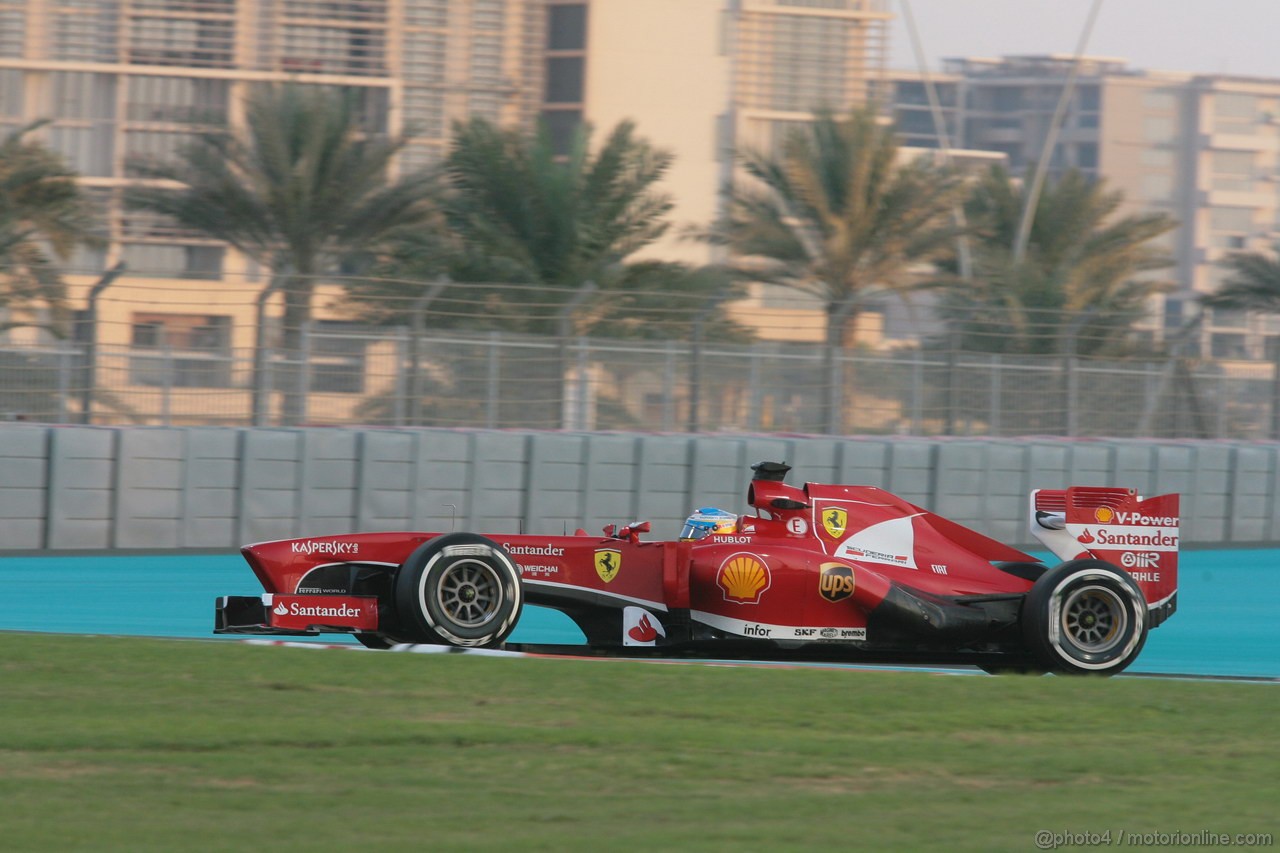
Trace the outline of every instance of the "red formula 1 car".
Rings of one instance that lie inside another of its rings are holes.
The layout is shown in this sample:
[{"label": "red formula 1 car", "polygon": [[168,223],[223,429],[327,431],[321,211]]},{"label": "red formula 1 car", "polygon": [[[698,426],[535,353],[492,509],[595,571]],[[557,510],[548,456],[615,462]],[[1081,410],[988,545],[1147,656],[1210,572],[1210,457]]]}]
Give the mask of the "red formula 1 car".
[{"label": "red formula 1 car", "polygon": [[1179,530],[1177,494],[1143,500],[1129,489],[1085,487],[1033,492],[1030,528],[1064,562],[1051,566],[875,487],[785,483],[786,464],[766,462],[755,466],[746,501],[757,511],[697,540],[641,541],[648,524],[606,529],[604,537],[452,533],[375,533],[275,541],[241,549],[267,593],[218,598],[215,633],[286,634],[353,633],[368,646],[431,642],[465,647],[502,647],[528,601],[566,613],[585,634],[586,646],[555,646],[560,652],[671,656],[686,655],[802,660],[966,662],[989,670],[1111,674],[1121,671],[1139,655],[1148,633],[1175,611]]}]

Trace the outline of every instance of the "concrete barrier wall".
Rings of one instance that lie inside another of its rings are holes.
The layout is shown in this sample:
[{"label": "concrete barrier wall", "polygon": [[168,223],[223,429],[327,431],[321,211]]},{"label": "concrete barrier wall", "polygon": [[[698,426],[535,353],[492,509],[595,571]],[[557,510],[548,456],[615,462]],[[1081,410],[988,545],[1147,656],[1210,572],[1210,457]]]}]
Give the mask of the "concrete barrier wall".
[{"label": "concrete barrier wall", "polygon": [[673,537],[690,509],[708,504],[742,512],[750,464],[769,458],[792,464],[791,481],[875,484],[1008,543],[1032,545],[1025,522],[1029,489],[1085,485],[1129,485],[1148,495],[1174,491],[1183,495],[1183,534],[1189,544],[1271,545],[1280,542],[1280,443],[1025,440],[652,435],[430,430],[54,427],[0,425],[0,550],[233,548],[252,541],[361,530],[466,530],[552,534],[581,527],[593,532],[610,523],[650,520],[656,537]]}]

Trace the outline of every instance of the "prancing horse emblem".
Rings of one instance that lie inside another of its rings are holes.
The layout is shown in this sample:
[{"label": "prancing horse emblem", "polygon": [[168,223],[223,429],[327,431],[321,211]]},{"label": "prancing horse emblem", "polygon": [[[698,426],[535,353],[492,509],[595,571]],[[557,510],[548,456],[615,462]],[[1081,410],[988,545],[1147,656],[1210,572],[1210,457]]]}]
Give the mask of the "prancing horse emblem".
[{"label": "prancing horse emblem", "polygon": [[847,524],[847,510],[840,508],[834,508],[830,507],[822,510],[822,524],[824,529],[829,536],[834,539],[838,539],[845,531]]},{"label": "prancing horse emblem", "polygon": [[594,560],[597,573],[605,583],[611,582],[617,575],[621,566],[621,552],[616,549],[601,549],[595,551]]}]

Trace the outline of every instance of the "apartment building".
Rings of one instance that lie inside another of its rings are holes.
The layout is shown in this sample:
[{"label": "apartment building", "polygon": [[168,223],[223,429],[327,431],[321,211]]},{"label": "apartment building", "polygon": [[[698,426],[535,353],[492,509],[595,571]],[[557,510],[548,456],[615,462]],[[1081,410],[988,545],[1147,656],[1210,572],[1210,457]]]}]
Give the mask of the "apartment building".
[{"label": "apartment building", "polygon": [[[146,161],[167,158],[200,131],[242,126],[242,96],[255,82],[290,81],[342,87],[356,95],[368,133],[408,133],[402,169],[436,163],[447,150],[451,121],[476,116],[527,128],[541,120],[562,149],[584,121],[605,132],[624,119],[634,120],[641,134],[677,156],[663,188],[674,197],[676,229],[646,256],[703,263],[715,257],[710,246],[684,238],[684,226],[705,226],[716,217],[738,146],[770,147],[821,105],[839,110],[881,98],[888,20],[886,0],[231,0],[0,0],[0,132],[50,118],[38,134],[76,169],[101,215],[103,246],[80,249],[69,265],[72,303],[83,312],[93,283],[120,260],[127,268],[99,304],[97,347],[122,349],[117,386],[241,387],[247,380],[240,369],[202,367],[258,345],[257,296],[268,277],[253,262],[222,244],[151,213],[125,209],[122,198]],[[316,330],[335,366],[334,392],[378,390],[349,380],[370,357],[364,342],[343,340],[343,318],[327,301],[315,307]],[[781,304],[773,315],[781,335],[808,321],[820,335],[821,317]],[[185,371],[134,369],[164,350],[168,363],[189,362]],[[31,343],[28,331],[0,335],[0,345]]]},{"label": "apartment building", "polygon": [[369,133],[410,131],[413,140],[402,160],[407,169],[437,160],[445,148],[450,120],[478,114],[501,122],[532,123],[539,99],[541,4],[515,0],[133,0],[0,0],[0,129],[10,129],[40,118],[53,119],[43,138],[78,170],[103,212],[107,247],[84,251],[73,266],[91,272],[123,259],[132,272],[210,279],[246,271],[242,260],[227,257],[224,246],[122,208],[120,191],[135,178],[139,162],[167,157],[198,131],[240,124],[239,106],[245,87],[257,82],[294,80],[343,87],[357,95]]},{"label": "apartment building", "polygon": [[[676,155],[664,188],[677,202],[673,220],[680,224],[707,225],[718,213],[721,189],[734,172],[734,151],[741,146],[768,150],[820,106],[840,110],[881,98],[889,13],[884,0],[622,0],[550,0],[544,116],[565,145],[571,129],[584,120],[602,133],[626,118],[635,121],[642,135]],[[712,250],[673,235],[645,254],[697,262],[711,259]]]},{"label": "apartment building", "polygon": [[[447,149],[451,121],[479,115],[501,123],[533,127],[541,102],[545,18],[541,0],[0,0],[0,133],[48,118],[37,134],[75,168],[100,214],[103,246],[79,249],[68,265],[71,303],[84,314],[90,288],[103,272],[122,260],[127,269],[97,304],[97,353],[120,353],[101,367],[99,378],[135,397],[156,386],[198,389],[243,387],[245,370],[231,367],[233,353],[255,347],[258,330],[256,296],[267,280],[254,263],[220,243],[154,214],[125,209],[122,197],[146,162],[167,158],[201,131],[241,126],[243,95],[255,83],[289,81],[345,88],[356,97],[364,129],[371,134],[408,134],[410,143],[400,158],[400,168],[412,169],[438,161]],[[337,391],[374,390],[351,378],[371,356],[364,342],[343,339],[344,319],[325,298],[316,310],[317,330]],[[0,333],[0,344],[24,345],[40,340],[32,328]]]},{"label": "apartment building", "polygon": [[[1280,238],[1280,80],[1148,71],[1131,68],[1122,58],[1084,57],[1049,165],[1050,178],[1070,167],[1103,180],[1126,196],[1122,212],[1161,211],[1180,221],[1179,229],[1161,238],[1176,266],[1160,274],[1176,286],[1161,308],[1165,328],[1176,328],[1188,315],[1196,295],[1216,291],[1226,273],[1218,264],[1231,250],[1272,248]],[[1075,57],[1053,55],[950,59],[935,79],[953,146],[1004,152],[1014,173],[1025,171],[1039,159],[1051,120],[1071,70]],[[1203,354],[1219,358],[1261,358],[1275,345],[1280,329],[1272,319],[1220,311],[1209,314],[1199,341]],[[925,148],[939,145],[919,74],[892,72],[891,111],[907,143]]]}]

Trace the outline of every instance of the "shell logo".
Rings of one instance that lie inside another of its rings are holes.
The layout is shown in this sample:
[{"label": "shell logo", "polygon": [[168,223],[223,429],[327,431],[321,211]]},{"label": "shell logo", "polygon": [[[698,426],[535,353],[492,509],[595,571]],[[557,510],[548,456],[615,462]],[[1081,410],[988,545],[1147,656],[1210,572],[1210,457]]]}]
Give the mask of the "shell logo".
[{"label": "shell logo", "polygon": [[716,578],[717,585],[722,589],[726,601],[748,604],[757,604],[762,594],[771,584],[771,575],[767,565],[750,554],[734,554],[721,565]]},{"label": "shell logo", "polygon": [[1094,512],[1095,520],[1100,523],[1109,523],[1113,520],[1114,516],[1113,510],[1109,507],[1104,506],[1100,507],[1097,507]]}]

